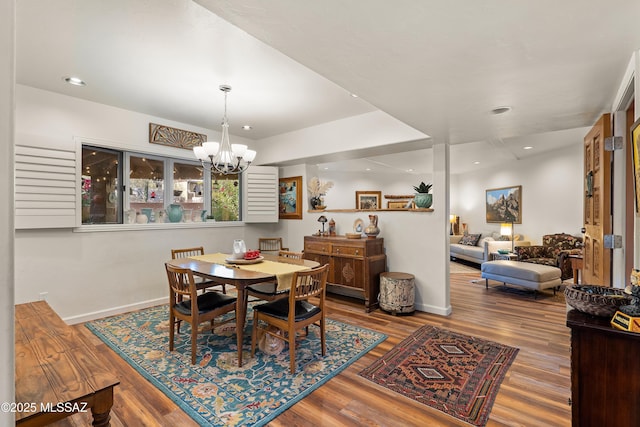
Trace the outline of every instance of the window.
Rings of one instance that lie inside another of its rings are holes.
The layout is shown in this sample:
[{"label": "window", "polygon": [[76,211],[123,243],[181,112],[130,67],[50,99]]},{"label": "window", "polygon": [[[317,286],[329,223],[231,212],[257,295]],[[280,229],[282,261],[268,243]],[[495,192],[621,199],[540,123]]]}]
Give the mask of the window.
[{"label": "window", "polygon": [[82,224],[112,224],[122,223],[122,191],[119,185],[121,173],[122,153],[117,151],[87,146],[83,146],[82,153],[81,193],[82,217]]},{"label": "window", "polygon": [[211,215],[217,221],[236,221],[240,219],[240,183],[238,174],[233,174],[225,175],[217,173],[211,173]]},{"label": "window", "polygon": [[128,218],[132,218],[135,210],[135,214],[144,214],[147,218],[147,222],[159,222],[164,216],[165,185],[164,172],[165,168],[163,159],[142,156],[131,154],[129,157],[129,207]]},{"label": "window", "polygon": [[[82,203],[82,224],[136,224],[138,215],[147,215],[146,223],[160,223],[169,222],[167,210],[171,204],[179,204],[183,210],[183,222],[201,222],[207,217],[220,221],[237,221],[241,220],[240,207],[241,188],[240,175],[205,174],[199,162],[125,152],[86,145],[82,145],[81,199]],[[124,169],[129,173],[123,174]]]},{"label": "window", "polygon": [[183,217],[188,220],[189,218],[195,222],[203,221],[203,211],[206,213],[204,201],[206,193],[205,192],[202,167],[196,164],[190,164],[178,162],[173,162],[173,191],[172,195],[173,199],[172,203],[179,204],[184,208]]}]

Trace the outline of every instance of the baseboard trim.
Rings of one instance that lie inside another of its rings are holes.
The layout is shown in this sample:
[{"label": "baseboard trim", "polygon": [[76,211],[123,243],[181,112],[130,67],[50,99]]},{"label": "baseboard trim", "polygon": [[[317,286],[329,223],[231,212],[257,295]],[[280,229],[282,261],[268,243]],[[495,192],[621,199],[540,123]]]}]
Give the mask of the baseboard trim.
[{"label": "baseboard trim", "polygon": [[442,307],[424,304],[416,304],[416,310],[420,311],[439,315],[446,316],[450,315],[452,312],[452,308],[450,305],[446,307]]},{"label": "baseboard trim", "polygon": [[166,303],[168,301],[167,297],[163,297],[155,299],[144,301],[133,304],[114,307],[109,309],[92,312],[69,317],[63,319],[66,323],[71,325],[90,321],[102,318],[138,310],[162,304]]}]

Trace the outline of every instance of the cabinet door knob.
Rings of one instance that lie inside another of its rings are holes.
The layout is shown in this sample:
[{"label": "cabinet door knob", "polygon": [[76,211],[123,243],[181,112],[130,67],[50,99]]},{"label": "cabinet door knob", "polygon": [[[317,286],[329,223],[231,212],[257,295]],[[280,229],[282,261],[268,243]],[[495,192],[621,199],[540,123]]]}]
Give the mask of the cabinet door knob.
[{"label": "cabinet door knob", "polygon": [[356,250],[355,253],[357,255],[359,255],[359,250]]},{"label": "cabinet door knob", "polygon": [[339,247],[337,250],[336,248],[336,252],[339,253],[340,251]]}]

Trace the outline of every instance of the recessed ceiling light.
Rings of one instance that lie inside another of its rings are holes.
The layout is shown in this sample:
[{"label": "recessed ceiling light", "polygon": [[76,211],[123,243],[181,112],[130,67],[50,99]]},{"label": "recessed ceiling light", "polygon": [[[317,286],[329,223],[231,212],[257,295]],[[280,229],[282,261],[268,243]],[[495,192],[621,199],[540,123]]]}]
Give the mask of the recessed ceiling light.
[{"label": "recessed ceiling light", "polygon": [[534,148],[531,146],[526,146],[522,148],[525,150],[530,150]]},{"label": "recessed ceiling light", "polygon": [[251,130],[252,128],[252,126],[248,125],[243,125],[242,128],[244,130]]},{"label": "recessed ceiling light", "polygon": [[371,169],[369,168],[364,169],[367,171],[371,171]]},{"label": "recessed ceiling light", "polygon": [[354,98],[358,98],[358,95],[354,93],[351,93],[350,96]]},{"label": "recessed ceiling light", "polygon": [[415,170],[411,168],[406,170],[408,172],[412,172]]},{"label": "recessed ceiling light", "polygon": [[77,77],[69,76],[71,77],[63,77],[63,79],[66,83],[77,86],[86,86],[86,82],[81,79]]},{"label": "recessed ceiling light", "polygon": [[478,161],[474,161],[473,164],[476,165],[480,164],[480,162]]},{"label": "recessed ceiling light", "polygon": [[325,170],[329,170],[329,167],[326,167],[326,166],[322,169]]},{"label": "recessed ceiling light", "polygon": [[491,111],[492,114],[497,115],[503,114],[508,112],[511,111],[511,107],[507,106],[499,106],[501,107],[497,107],[492,110]]}]

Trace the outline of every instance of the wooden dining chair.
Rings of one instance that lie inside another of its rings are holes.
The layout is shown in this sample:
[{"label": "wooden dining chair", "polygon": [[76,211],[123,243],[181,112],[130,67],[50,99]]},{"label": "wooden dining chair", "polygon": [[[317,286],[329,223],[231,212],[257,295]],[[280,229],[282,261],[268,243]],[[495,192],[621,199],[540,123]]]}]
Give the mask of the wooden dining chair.
[{"label": "wooden dining chair", "polygon": [[174,351],[174,336],[176,319],[190,323],[191,327],[191,363],[195,365],[196,357],[198,328],[201,323],[209,321],[211,325],[211,332],[214,333],[214,319],[224,314],[234,311],[234,316],[226,320],[220,321],[217,325],[236,321],[235,310],[237,298],[218,292],[208,292],[198,295],[192,270],[175,267],[165,263],[170,288],[169,309],[169,323],[170,327],[169,346],[170,351]]},{"label": "wooden dining chair", "polygon": [[[325,311],[324,307],[326,290],[326,282],[329,266],[327,264],[313,269],[295,272],[289,293],[289,299],[280,299],[253,307],[254,312],[251,349],[251,356],[254,357],[256,342],[266,333],[276,338],[288,342],[290,357],[290,374],[295,374],[295,342],[298,329],[305,329],[307,334],[309,325],[317,325],[320,329],[322,356],[326,355],[325,330]],[[268,330],[269,325],[282,330],[282,334]],[[318,302],[316,306],[308,302],[311,297],[317,297]],[[260,336],[257,335],[260,329]]]},{"label": "wooden dining chair", "polygon": [[[245,297],[248,302],[248,297],[252,296],[259,299],[269,301],[273,301],[277,299],[284,298],[288,295],[289,289],[278,290],[277,281],[270,281],[268,282],[263,282],[250,285],[245,288]],[[278,256],[281,257],[293,259],[302,259],[304,254],[300,252],[286,251],[282,250],[278,252]]]},{"label": "wooden dining chair", "polygon": [[289,251],[289,248],[283,247],[283,243],[282,238],[279,237],[275,238],[259,238],[259,250],[262,252],[271,252],[275,253],[281,250]]},{"label": "wooden dining chair", "polygon": [[[187,258],[197,256],[204,255],[204,249],[201,245],[200,247],[185,248],[177,249],[171,249],[171,255],[172,259]],[[222,292],[226,294],[226,284],[203,279],[196,276],[196,283],[205,283],[211,286],[207,286],[207,290],[213,288],[220,286],[222,290]]]}]

